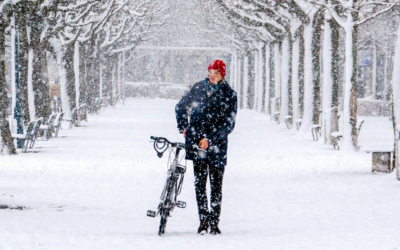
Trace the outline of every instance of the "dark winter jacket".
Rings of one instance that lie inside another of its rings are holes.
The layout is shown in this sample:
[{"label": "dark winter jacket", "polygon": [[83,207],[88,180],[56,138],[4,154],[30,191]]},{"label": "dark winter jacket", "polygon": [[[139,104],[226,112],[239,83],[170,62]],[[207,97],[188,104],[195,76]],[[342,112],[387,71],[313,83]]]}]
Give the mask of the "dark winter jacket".
[{"label": "dark winter jacket", "polygon": [[[228,135],[233,131],[235,124],[237,109],[237,95],[235,91],[231,89],[227,82],[223,80],[213,88],[210,88],[208,77],[203,81],[196,83],[188,93],[182,97],[180,101],[176,106],[176,115],[178,126],[180,133],[187,129],[185,140],[186,148],[186,159],[193,160],[197,159],[197,150],[192,145],[198,145],[201,139],[207,138],[209,145],[207,149],[207,156],[206,163],[216,166],[225,166],[227,162],[227,153]],[[207,89],[214,91],[211,96],[207,97]]]}]

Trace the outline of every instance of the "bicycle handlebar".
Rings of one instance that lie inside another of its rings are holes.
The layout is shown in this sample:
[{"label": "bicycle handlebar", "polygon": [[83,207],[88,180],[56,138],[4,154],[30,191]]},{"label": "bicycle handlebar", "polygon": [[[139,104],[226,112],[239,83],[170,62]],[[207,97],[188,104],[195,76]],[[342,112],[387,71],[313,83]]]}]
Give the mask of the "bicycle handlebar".
[{"label": "bicycle handlebar", "polygon": [[161,158],[163,154],[168,148],[169,146],[174,147],[175,147],[180,150],[181,148],[182,150],[185,146],[185,144],[184,143],[176,142],[171,142],[167,139],[163,137],[158,137],[152,136],[150,137],[153,141],[154,139],[154,145],[153,143],[154,148],[156,151],[158,156]]},{"label": "bicycle handlebar", "polygon": [[157,143],[167,143],[171,145],[171,147],[177,147],[184,148],[185,144],[184,143],[176,142],[171,142],[167,139],[163,137],[159,137],[151,136],[151,140],[153,140]]}]

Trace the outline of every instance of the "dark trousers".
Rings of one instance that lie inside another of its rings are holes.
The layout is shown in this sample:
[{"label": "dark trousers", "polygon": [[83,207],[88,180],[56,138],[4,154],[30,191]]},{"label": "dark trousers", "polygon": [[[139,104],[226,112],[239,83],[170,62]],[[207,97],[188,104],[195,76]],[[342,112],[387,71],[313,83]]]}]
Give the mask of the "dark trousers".
[{"label": "dark trousers", "polygon": [[[220,166],[216,167],[211,165],[205,164],[200,160],[193,161],[194,166],[195,184],[196,198],[198,207],[198,211],[200,220],[207,219],[209,220],[211,224],[218,224],[221,211],[222,191],[222,187],[223,177],[225,166]],[[206,186],[208,173],[210,177],[211,197],[211,210],[209,213],[208,206],[208,202],[207,197]]]}]

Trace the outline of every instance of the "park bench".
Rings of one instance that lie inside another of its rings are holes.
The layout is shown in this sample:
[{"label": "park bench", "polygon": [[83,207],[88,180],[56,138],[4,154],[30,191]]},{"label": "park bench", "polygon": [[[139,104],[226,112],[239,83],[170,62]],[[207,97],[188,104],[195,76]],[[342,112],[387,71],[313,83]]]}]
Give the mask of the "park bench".
[{"label": "park bench", "polygon": [[78,109],[76,108],[74,108],[71,114],[71,117],[65,119],[64,117],[63,120],[64,121],[68,121],[70,122],[69,129],[73,129],[72,128],[73,125],[77,126],[77,117],[78,113],[77,115]]},{"label": "park bench", "polygon": [[102,105],[101,104],[101,99],[97,98],[96,98],[93,104],[93,111],[97,114],[99,114],[99,110],[100,110]]},{"label": "park bench", "polygon": [[333,145],[334,149],[340,150],[338,149],[340,149],[339,144],[339,142],[343,136],[342,132],[332,132],[330,136],[331,144]]},{"label": "park bench", "polygon": [[53,113],[49,118],[46,124],[41,125],[39,129],[41,132],[42,130],[44,134],[43,135],[44,140],[48,140],[52,137],[52,133],[54,125],[56,118],[58,115],[58,113]]},{"label": "park bench", "polygon": [[111,99],[112,98],[108,97],[104,99],[104,103],[103,106],[104,108],[109,106],[110,105],[110,101]]},{"label": "park bench", "polygon": [[319,124],[315,124],[311,127],[312,137],[313,135],[313,140],[318,141],[320,136],[321,136],[321,128],[322,120],[321,113],[322,115],[322,110],[320,110],[319,113]]},{"label": "park bench", "polygon": [[273,120],[277,122],[279,125],[280,115],[280,98],[278,97],[273,97],[275,98],[271,98],[271,120]]},{"label": "park bench", "polygon": [[58,114],[55,120],[54,126],[55,134],[54,136],[57,137],[58,135],[58,133],[61,127],[62,130],[61,123],[62,122],[64,113],[62,112],[63,113],[58,113]]},{"label": "park bench", "polygon": [[29,148],[32,148],[34,146],[38,133],[40,129],[40,127],[43,122],[43,118],[40,118],[35,121],[33,136],[29,146]]},{"label": "park bench", "polygon": [[[343,137],[343,133],[341,132],[332,132],[330,135],[331,144],[333,145],[334,149],[340,150],[339,143],[339,142]],[[357,141],[361,130],[361,128],[364,122],[364,120],[362,120],[359,125],[357,129],[356,128],[357,137]],[[339,115],[338,117],[340,117]]]},{"label": "park bench", "polygon": [[293,118],[293,117],[289,115],[290,116],[286,116],[285,119],[285,123],[287,128],[290,129],[292,127],[293,121],[292,122]]},{"label": "park bench", "polygon": [[92,102],[90,103],[92,104],[87,105],[87,106],[89,113],[94,113],[98,114],[99,102],[99,98],[97,98]]},{"label": "park bench", "polygon": [[299,130],[301,126],[302,121],[301,117],[300,119],[297,119],[296,122],[296,126],[297,130]]},{"label": "park bench", "polygon": [[[12,132],[12,138],[15,139],[20,139],[24,140],[24,145],[22,149],[23,153],[27,151],[27,148],[31,148],[34,146],[37,136],[41,123],[42,125],[43,118],[40,118],[35,121],[32,121],[28,123],[28,125],[25,130],[24,134],[13,134]],[[3,150],[4,149],[0,150],[3,151]],[[11,122],[10,125],[11,127]]]},{"label": "park bench", "polygon": [[88,121],[87,116],[87,110],[88,108],[86,104],[82,104],[79,108],[78,112],[79,118],[79,122],[83,120],[87,121],[86,122]]},{"label": "park bench", "polygon": [[22,152],[26,152],[29,142],[34,139],[33,138],[34,129],[35,121],[30,121],[32,122],[29,122],[24,132],[24,134],[16,134],[12,133],[11,135],[13,139],[23,140]]},{"label": "park bench", "polygon": [[118,99],[118,94],[116,94],[112,99],[112,104],[114,107],[117,103]]},{"label": "park bench", "polygon": [[101,108],[105,107],[104,103],[104,99],[102,98],[101,97],[98,101],[98,105],[97,103],[98,108],[97,108],[99,112],[101,109]]}]

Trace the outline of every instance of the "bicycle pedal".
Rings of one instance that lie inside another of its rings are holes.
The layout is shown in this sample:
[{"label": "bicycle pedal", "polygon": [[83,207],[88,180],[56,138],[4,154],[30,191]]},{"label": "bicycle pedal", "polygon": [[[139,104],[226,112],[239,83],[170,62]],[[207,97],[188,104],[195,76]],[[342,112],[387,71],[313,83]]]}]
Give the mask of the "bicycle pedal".
[{"label": "bicycle pedal", "polygon": [[156,216],[156,212],[151,210],[148,210],[147,212],[147,216],[155,218]]},{"label": "bicycle pedal", "polygon": [[180,201],[178,201],[176,205],[178,208],[186,208],[186,202]]}]

